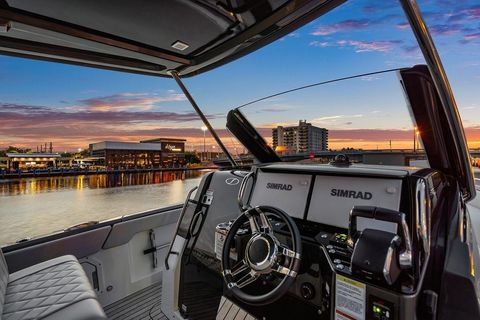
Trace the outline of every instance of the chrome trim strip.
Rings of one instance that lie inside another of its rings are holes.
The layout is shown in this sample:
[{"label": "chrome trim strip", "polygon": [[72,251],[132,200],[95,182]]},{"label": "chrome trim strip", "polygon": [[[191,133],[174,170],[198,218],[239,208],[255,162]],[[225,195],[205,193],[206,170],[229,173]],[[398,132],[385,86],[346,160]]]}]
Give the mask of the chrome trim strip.
[{"label": "chrome trim strip", "polygon": [[416,184],[416,209],[417,229],[417,233],[422,240],[424,252],[428,255],[430,248],[430,238],[428,221],[427,212],[427,205],[426,184],[424,179],[420,177]]},{"label": "chrome trim strip", "polygon": [[401,267],[408,268],[413,266],[412,257],[412,247],[408,226],[405,220],[403,220],[402,223],[402,227],[404,232],[403,236],[405,243],[405,250],[399,254],[399,262]]}]

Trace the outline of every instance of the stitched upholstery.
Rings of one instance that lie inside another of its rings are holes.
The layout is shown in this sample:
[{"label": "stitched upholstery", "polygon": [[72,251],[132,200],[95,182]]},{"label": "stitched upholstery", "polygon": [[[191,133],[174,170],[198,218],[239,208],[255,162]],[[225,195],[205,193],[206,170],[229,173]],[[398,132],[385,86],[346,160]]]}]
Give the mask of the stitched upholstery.
[{"label": "stitched upholstery", "polygon": [[0,250],[0,319],[2,318],[3,308],[3,307],[5,300],[5,296],[8,280],[9,275],[7,265],[1,249]]},{"label": "stitched upholstery", "polygon": [[[53,259],[11,274],[7,285],[2,320],[50,319],[50,316],[55,316],[55,313],[66,309],[80,302],[93,304],[90,308],[100,310],[97,317],[90,317],[87,319],[103,319],[104,315],[96,300],[96,296],[81,266],[73,256],[66,256]],[[84,319],[81,313],[74,316],[72,315],[71,319]]]}]

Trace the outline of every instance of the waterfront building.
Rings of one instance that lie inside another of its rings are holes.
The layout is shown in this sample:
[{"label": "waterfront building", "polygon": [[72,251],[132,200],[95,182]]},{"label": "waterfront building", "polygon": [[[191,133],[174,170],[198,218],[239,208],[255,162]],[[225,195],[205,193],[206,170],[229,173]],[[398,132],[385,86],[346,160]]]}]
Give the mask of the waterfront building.
[{"label": "waterfront building", "polygon": [[161,138],[148,140],[137,142],[106,141],[90,144],[89,149],[92,157],[103,160],[103,165],[110,168],[124,168],[147,167],[177,167],[185,164],[185,139]]},{"label": "waterfront building", "polygon": [[7,153],[5,157],[1,158],[0,161],[5,165],[1,166],[9,171],[14,170],[44,169],[49,168],[57,168],[57,163],[61,157],[61,155],[57,153]]},{"label": "waterfront building", "polygon": [[300,120],[298,126],[293,126],[287,127],[279,126],[273,129],[272,130],[273,149],[280,154],[291,154],[314,153],[328,150],[328,131],[327,129],[314,126],[305,120],[304,121]]}]

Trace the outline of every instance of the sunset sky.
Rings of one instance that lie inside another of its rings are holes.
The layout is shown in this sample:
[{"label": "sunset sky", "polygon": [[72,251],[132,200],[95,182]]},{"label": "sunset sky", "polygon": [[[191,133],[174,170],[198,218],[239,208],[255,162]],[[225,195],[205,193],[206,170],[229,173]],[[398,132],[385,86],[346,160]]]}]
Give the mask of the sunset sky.
[{"label": "sunset sky", "polygon": [[[203,138],[202,124],[173,80],[89,68],[0,56],[0,149],[10,145],[34,148],[40,144],[52,141],[56,152],[88,147],[89,143],[107,140],[137,141],[159,137],[186,137],[188,149],[202,149]],[[225,130],[225,117],[228,110],[254,99],[280,91],[307,84],[351,75],[424,63],[412,34],[397,1],[377,1],[353,0],[278,41],[252,54],[220,68],[193,78],[184,79],[186,84],[229,147],[241,148]],[[413,135],[411,122],[396,75],[392,72],[323,86],[268,100],[245,108],[244,112],[267,139],[271,137],[271,128],[279,124],[285,125],[294,124],[303,119],[330,130],[330,148],[354,147],[367,149],[388,148],[391,139],[393,148],[411,148]],[[480,148],[480,5],[478,0],[419,0],[419,4],[435,41],[450,80],[462,118],[470,147]],[[209,138],[207,142],[211,149],[213,141]]]}]

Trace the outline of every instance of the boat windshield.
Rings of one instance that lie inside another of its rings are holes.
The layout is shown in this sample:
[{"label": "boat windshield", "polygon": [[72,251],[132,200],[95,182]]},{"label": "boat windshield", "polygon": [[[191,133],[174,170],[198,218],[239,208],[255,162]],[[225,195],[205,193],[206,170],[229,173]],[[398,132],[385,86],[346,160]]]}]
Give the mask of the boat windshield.
[{"label": "boat windshield", "polygon": [[322,81],[278,94],[273,94],[243,105],[238,108],[263,137],[272,148],[283,160],[297,161],[329,162],[337,153],[346,153],[355,163],[428,166],[423,150],[419,133],[412,121],[396,70],[389,70],[331,80]]}]

